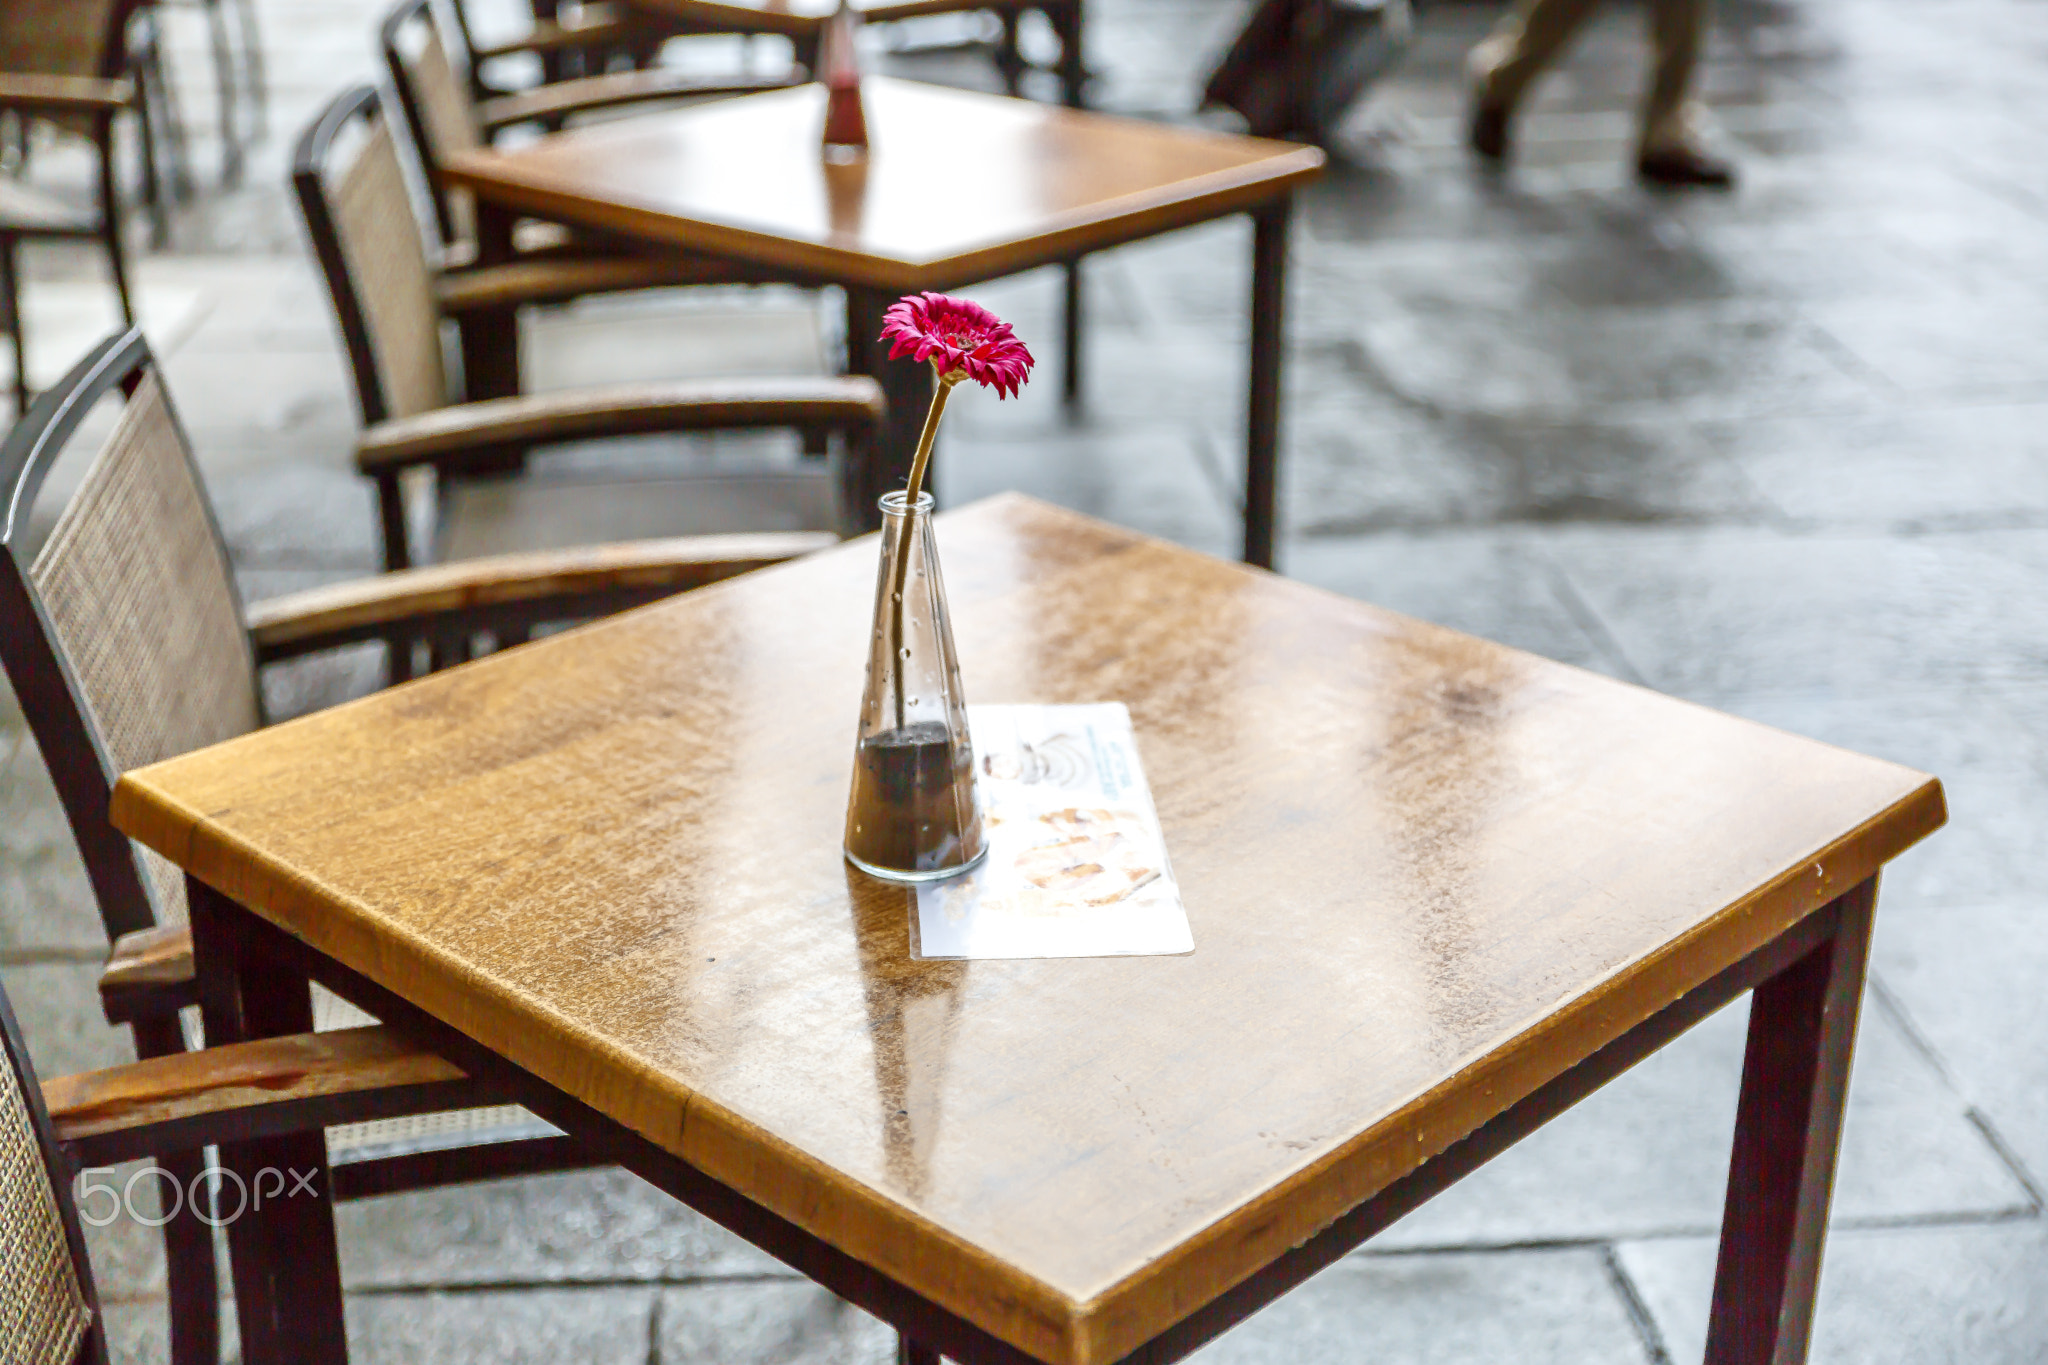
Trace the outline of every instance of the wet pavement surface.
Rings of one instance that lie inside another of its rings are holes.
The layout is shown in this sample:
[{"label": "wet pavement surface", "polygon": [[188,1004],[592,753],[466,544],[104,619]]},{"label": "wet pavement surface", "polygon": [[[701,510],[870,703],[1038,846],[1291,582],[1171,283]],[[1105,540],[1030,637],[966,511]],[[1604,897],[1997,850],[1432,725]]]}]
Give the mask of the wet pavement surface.
[{"label": "wet pavement surface", "polygon": [[[1426,6],[1409,57],[1345,126],[1340,158],[1297,215],[1280,567],[1303,580],[1941,775],[1953,824],[1886,876],[1816,1333],[1817,1362],[2038,1362],[2048,1337],[2048,925],[2048,386],[2048,58],[2038,6],[1999,0],[1729,0],[1718,12],[1701,89],[1744,180],[1734,194],[1650,194],[1629,177],[1630,113],[1644,64],[1640,13],[1613,5],[1533,94],[1507,174],[1482,173],[1463,150],[1462,56],[1496,12],[1481,3]],[[1738,1004],[1201,1355],[1208,1362],[1657,1362],[1699,1360],[1744,1028]],[[170,249],[139,253],[140,299],[252,598],[374,569],[372,501],[348,462],[355,419],[336,337],[282,188],[289,138],[343,80],[372,74],[372,0],[262,0],[272,121],[239,188],[220,188],[203,32],[190,11],[169,20],[198,196],[176,213]],[[769,1365],[890,1360],[887,1331],[625,1175],[596,1172],[362,1202],[340,1220],[356,1359]],[[1044,382],[1016,402],[956,404],[939,465],[948,502],[1015,488],[1217,553],[1235,542],[1250,231],[1227,222],[1091,260],[1087,403],[1072,414]],[[93,1001],[98,922],[47,778],[11,702],[0,716],[0,969],[46,1071],[77,1070],[128,1055]],[[537,383],[829,364],[831,310],[772,290],[573,308],[534,319],[527,342]],[[1244,0],[1090,0],[1090,58],[1102,107],[1182,120]],[[114,321],[91,251],[30,247],[32,366],[47,382]],[[94,1237],[119,1360],[162,1359],[162,1262],[147,1229],[120,1224]],[[1056,361],[1057,278],[1041,273],[974,291]],[[362,660],[271,681],[282,710],[320,705],[368,684]],[[908,74],[987,84],[974,58],[892,58]],[[53,146],[31,168],[60,191],[82,185],[82,161]],[[773,50],[709,42],[682,61],[773,63]]]}]

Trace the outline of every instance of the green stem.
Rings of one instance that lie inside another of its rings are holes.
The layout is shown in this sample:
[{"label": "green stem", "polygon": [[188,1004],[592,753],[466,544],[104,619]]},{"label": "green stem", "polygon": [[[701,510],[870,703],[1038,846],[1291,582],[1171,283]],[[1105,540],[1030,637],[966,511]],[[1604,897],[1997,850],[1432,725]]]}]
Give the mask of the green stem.
[{"label": "green stem", "polygon": [[917,502],[941,419],[956,378],[940,375],[910,470],[891,587],[892,650],[897,658],[898,681],[895,690],[896,728],[902,731],[907,725],[907,710],[901,677],[903,640],[904,597]]}]

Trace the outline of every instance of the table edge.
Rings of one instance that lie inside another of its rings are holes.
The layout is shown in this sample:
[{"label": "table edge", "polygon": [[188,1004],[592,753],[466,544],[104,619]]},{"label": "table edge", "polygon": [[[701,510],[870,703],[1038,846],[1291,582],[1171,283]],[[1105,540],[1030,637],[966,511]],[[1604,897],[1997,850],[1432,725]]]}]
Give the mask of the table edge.
[{"label": "table edge", "polygon": [[[1350,1142],[1320,1156],[1254,1199],[1084,1304],[1079,1312],[1086,1348],[1076,1361],[1091,1365],[1118,1360],[1215,1299],[1657,1012],[1752,954],[1866,879],[1947,822],[1945,794],[1939,778],[1903,769],[1921,780],[1889,805],[1782,873],[1642,958],[1622,964],[1573,999],[1490,1051],[1475,1057]],[[1226,1260],[1193,1298],[1174,1292],[1204,1261]],[[1564,1052],[1548,1046],[1568,1028],[1584,1043]],[[1721,951],[1700,957],[1710,944]]]},{"label": "table edge", "polygon": [[772,229],[681,216],[648,205],[612,202],[601,205],[538,177],[511,179],[492,171],[515,156],[484,147],[453,154],[440,166],[441,177],[485,202],[552,220],[621,232],[696,252],[788,269],[813,278],[901,292],[956,287],[1067,260],[1256,207],[1321,178],[1328,158],[1318,147],[1253,138],[1278,149],[1263,158],[1176,183],[1173,191],[1140,191],[1048,218],[1049,228],[1026,239],[1004,239],[921,260],[871,255],[820,242],[779,235]]},{"label": "table edge", "polygon": [[[293,936],[373,980],[409,977],[401,958],[439,962],[443,980],[464,979],[474,989],[412,1003],[756,1202],[1003,1340],[1059,1365],[1100,1365],[1123,1357],[1253,1274],[1692,988],[1749,955],[1868,876],[1946,821],[1942,785],[1932,776],[1792,868],[1641,959],[1620,966],[1571,1001],[1407,1102],[1353,1140],[1308,1162],[1249,1201],[1089,1298],[1078,1298],[986,1252],[867,1185],[836,1171],[703,1096],[664,1085],[628,1054],[613,1054],[621,1075],[637,1080],[636,1094],[581,1085],[520,1040],[535,1037],[532,1001],[410,940],[362,932],[378,915],[272,860],[130,773],[115,788],[112,814],[117,827]],[[951,1249],[944,1268],[908,1254],[937,1241]],[[357,925],[338,925],[334,910],[345,906]],[[1559,1050],[1554,1039],[1568,1029],[1575,1045]]]}]

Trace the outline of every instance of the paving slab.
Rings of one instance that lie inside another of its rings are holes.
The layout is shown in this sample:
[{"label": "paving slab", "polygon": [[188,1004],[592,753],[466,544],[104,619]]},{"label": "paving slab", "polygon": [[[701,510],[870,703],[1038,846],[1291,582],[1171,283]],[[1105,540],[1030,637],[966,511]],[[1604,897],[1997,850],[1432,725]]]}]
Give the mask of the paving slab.
[{"label": "paving slab", "polygon": [[1359,323],[1358,338],[1401,392],[1445,410],[1553,420],[1579,415],[1729,417],[1791,412],[1866,410],[1880,393],[1864,375],[1844,363],[1833,343],[1781,304],[1732,303],[1674,304],[1653,310],[1519,312],[1495,317],[1366,317]]},{"label": "paving slab", "polygon": [[647,1357],[661,1365],[891,1365],[896,1359],[896,1336],[886,1325],[819,1288],[797,1279],[671,1287],[660,1296],[659,1353]]},{"label": "paving slab", "polygon": [[1944,1063],[1957,1088],[1998,1134],[2039,1194],[2048,1190],[2048,1052],[2040,1044],[2048,1034],[2048,942],[2041,899],[2014,899],[1994,904],[1952,907],[1884,921],[1872,949],[1876,968],[1908,1020]]},{"label": "paving slab", "polygon": [[1229,556],[1241,542],[1241,522],[1213,470],[1216,459],[1206,430],[1193,424],[1176,429],[1156,424],[1134,429],[1083,428],[1063,437],[1015,441],[984,439],[942,442],[939,485],[947,505],[957,505],[1007,490],[1017,490],[1204,551]]},{"label": "paving slab", "polygon": [[[1747,1005],[1739,1001],[1381,1235],[1373,1247],[1505,1246],[1555,1240],[1599,1241],[1712,1230],[1720,1226],[1746,1030]],[[1965,1115],[1965,1103],[1885,1015],[1866,1008],[1860,1032],[1834,1207],[1837,1224],[1862,1225],[2017,1216],[2030,1210],[2033,1197]]]},{"label": "paving slab", "polygon": [[1388,608],[1612,676],[1626,676],[1626,665],[1589,634],[1557,592],[1541,558],[1526,551],[1515,539],[1490,531],[1447,531],[1428,534],[1380,534],[1367,537],[1299,539],[1283,545],[1282,562],[1289,576]]},{"label": "paving slab", "polygon": [[1934,773],[1943,778],[1952,820],[1940,834],[1904,854],[1885,869],[1880,900],[1880,923],[1912,918],[1926,909],[2048,897],[2048,858],[2043,858],[2038,834],[2048,816],[2048,731],[2036,724],[2043,688],[2035,684],[1948,690],[1875,690],[1851,696],[1835,691],[1775,692],[1728,696],[1723,707],[1766,724]]},{"label": "paving slab", "polygon": [[40,960],[0,965],[0,973],[39,1076],[68,1075],[136,1060],[128,1029],[107,1024],[100,1007],[96,986],[102,965],[101,957],[80,955],[81,960]]},{"label": "paving slab", "polygon": [[1190,1358],[1204,1365],[1347,1365],[1367,1359],[1378,1365],[1542,1365],[1647,1365],[1651,1359],[1599,1252],[1577,1249],[1528,1251],[1496,1255],[1354,1256],[1325,1271]]},{"label": "paving slab", "polygon": [[776,1262],[632,1176],[614,1169],[540,1176],[349,1202],[339,1208],[337,1220],[345,1283],[354,1288],[381,1289],[529,1284],[655,1283],[697,1276],[760,1276],[786,1273]]},{"label": "paving slab", "polygon": [[[67,821],[34,740],[21,720],[0,725],[0,963],[23,953],[61,951],[84,955],[104,948],[106,940],[102,921]],[[13,694],[0,685],[8,711],[13,711]]]},{"label": "paving slab", "polygon": [[2034,679],[2048,669],[2048,578],[2004,554],[1991,554],[1966,537],[1891,537],[1842,533],[1793,534],[1769,528],[1722,527],[1648,530],[1579,527],[1559,530],[1545,540],[1555,560],[1653,686],[1706,701],[1763,690],[1809,691],[1846,699],[1879,691],[1925,690]]},{"label": "paving slab", "polygon": [[1901,409],[1866,416],[1821,418],[1804,416],[1701,424],[1700,436],[1735,462],[1770,506],[1803,524],[1905,533],[2034,525],[2048,518],[2048,401]]},{"label": "paving slab", "polygon": [[2048,325],[2030,299],[2000,288],[1980,292],[1957,291],[1939,300],[1912,295],[1817,302],[1809,305],[1809,316],[1856,357],[1903,392],[1916,396],[1981,399],[2039,397],[2048,394]]},{"label": "paving slab", "polygon": [[[2037,1219],[1984,1226],[1904,1230],[1882,1234],[1838,1231],[1830,1237],[1823,1266],[1811,1355],[1812,1365],[2035,1365],[2048,1338],[2048,1229]],[[1624,1244],[1618,1259],[1649,1308],[1674,1360],[1697,1360],[1703,1355],[1714,1266],[1714,1244],[1697,1239]]]},{"label": "paving slab", "polygon": [[651,1356],[655,1296],[652,1290],[526,1289],[511,1292],[353,1295],[346,1305],[350,1360],[367,1365],[551,1365],[572,1360],[581,1365],[646,1365]]},{"label": "paving slab", "polygon": [[206,490],[234,563],[246,569],[299,569],[374,572],[383,567],[374,486],[353,469],[305,461],[207,475]]}]

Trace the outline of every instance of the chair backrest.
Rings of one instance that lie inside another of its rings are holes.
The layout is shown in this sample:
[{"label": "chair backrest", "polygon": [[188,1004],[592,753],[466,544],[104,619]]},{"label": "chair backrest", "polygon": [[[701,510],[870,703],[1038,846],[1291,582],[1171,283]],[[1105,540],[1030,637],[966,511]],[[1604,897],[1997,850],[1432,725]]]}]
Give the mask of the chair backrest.
[{"label": "chair backrest", "polygon": [[63,76],[111,78],[119,75],[125,62],[124,28],[141,0],[6,0],[0,7],[0,71]]},{"label": "chair backrest", "polygon": [[77,1215],[51,1136],[36,1077],[4,988],[0,988],[0,1346],[7,1365],[70,1365],[106,1361],[104,1334],[100,1327],[97,1301]]},{"label": "chair backrest", "polygon": [[[364,86],[343,93],[305,130],[294,153],[293,179],[300,211],[321,266],[349,355],[364,425],[445,406],[449,390],[433,279],[389,123],[375,88]],[[331,165],[343,140],[356,144],[345,165]]]},{"label": "chair backrest", "polygon": [[438,170],[444,159],[455,153],[476,148],[483,143],[473,100],[473,76],[466,24],[458,22],[453,43],[431,0],[400,0],[381,25],[379,42],[397,102],[404,135],[409,138],[431,191],[439,233],[444,246],[465,245],[474,241],[474,206],[468,191],[444,185]]},{"label": "chair backrest", "polygon": [[[0,453],[0,657],[67,811],[110,937],[185,917],[184,880],[174,865],[123,837],[107,820],[111,790],[121,772],[248,732],[261,722],[256,670],[230,561],[185,437],[139,330],[101,344],[17,424]],[[29,545],[28,525],[40,485],[89,411],[117,387],[128,393],[125,409],[38,551]]]}]

